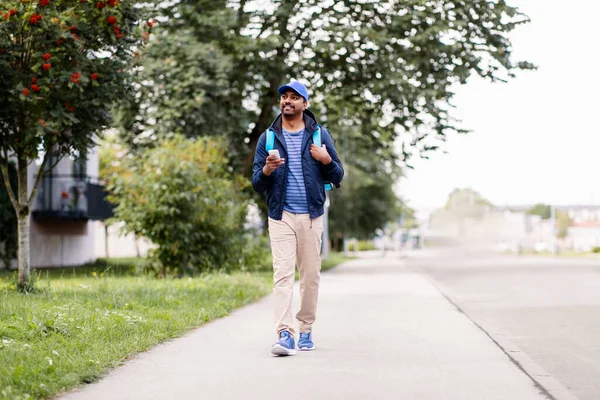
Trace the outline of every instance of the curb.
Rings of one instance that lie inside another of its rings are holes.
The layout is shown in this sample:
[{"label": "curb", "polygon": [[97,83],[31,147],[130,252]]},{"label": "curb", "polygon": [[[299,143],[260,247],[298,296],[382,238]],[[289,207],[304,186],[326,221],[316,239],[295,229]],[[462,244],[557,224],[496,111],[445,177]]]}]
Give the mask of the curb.
[{"label": "curb", "polygon": [[548,373],[538,364],[521,350],[511,341],[505,335],[495,332],[489,324],[475,321],[459,304],[455,299],[458,297],[449,290],[444,288],[429,275],[418,267],[407,263],[407,267],[426,279],[430,283],[459,311],[484,333],[500,348],[519,369],[523,371],[546,396],[552,400],[581,400],[574,395],[562,384]]}]

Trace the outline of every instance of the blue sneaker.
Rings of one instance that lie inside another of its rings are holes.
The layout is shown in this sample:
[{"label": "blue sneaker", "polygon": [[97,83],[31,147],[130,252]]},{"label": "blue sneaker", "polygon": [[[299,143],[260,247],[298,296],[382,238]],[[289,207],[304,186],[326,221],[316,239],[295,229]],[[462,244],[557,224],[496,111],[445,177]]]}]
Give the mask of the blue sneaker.
[{"label": "blue sneaker", "polygon": [[280,339],[273,345],[271,349],[271,353],[276,356],[290,356],[296,354],[295,344],[295,340],[291,337],[290,332],[286,331],[282,331],[280,334]]},{"label": "blue sneaker", "polygon": [[299,350],[304,351],[310,351],[315,349],[315,346],[312,340],[312,334],[313,333],[310,332],[306,333],[300,333],[300,337],[298,342],[298,346]]}]

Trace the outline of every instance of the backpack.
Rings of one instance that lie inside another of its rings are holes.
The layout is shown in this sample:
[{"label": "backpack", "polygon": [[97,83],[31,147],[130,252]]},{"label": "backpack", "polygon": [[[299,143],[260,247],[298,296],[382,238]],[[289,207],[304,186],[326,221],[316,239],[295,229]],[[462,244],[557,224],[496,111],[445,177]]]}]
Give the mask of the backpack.
[{"label": "backpack", "polygon": [[[271,129],[267,130],[266,142],[265,147],[267,152],[274,148],[275,132]],[[320,147],[322,146],[321,135],[321,128],[319,125],[318,128],[313,134],[312,139],[313,137],[313,142],[316,146]],[[330,191],[333,190],[333,184],[326,182],[324,186],[326,191]]]}]

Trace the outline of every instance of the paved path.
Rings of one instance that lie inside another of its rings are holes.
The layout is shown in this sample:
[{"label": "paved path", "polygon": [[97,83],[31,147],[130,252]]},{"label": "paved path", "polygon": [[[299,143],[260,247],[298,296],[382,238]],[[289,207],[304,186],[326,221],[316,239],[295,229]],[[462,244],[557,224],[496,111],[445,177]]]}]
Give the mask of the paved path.
[{"label": "paved path", "polygon": [[314,400],[348,399],[467,400],[532,400],[548,399],[490,338],[444,298],[428,280],[404,266],[403,261],[390,255],[384,259],[364,259],[356,260],[323,274],[317,324],[313,327],[317,351],[286,358],[271,357],[269,347],[276,338],[272,330],[271,297],[191,332],[183,338],[161,345],[118,368],[102,380],[64,396],[62,400],[175,399],[257,399]]}]

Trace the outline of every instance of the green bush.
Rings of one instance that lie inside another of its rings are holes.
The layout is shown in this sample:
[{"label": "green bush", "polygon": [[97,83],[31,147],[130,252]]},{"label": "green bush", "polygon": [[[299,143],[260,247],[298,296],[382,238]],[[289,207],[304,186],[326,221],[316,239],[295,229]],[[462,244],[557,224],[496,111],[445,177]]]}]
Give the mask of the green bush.
[{"label": "green bush", "polygon": [[245,246],[242,252],[242,270],[250,272],[261,272],[270,271],[272,268],[272,259],[270,253],[270,246],[268,237],[257,232],[251,232],[246,234]]},{"label": "green bush", "polygon": [[593,247],[591,251],[593,252],[591,253],[600,253],[600,246],[596,246],[594,247]]},{"label": "green bush", "polygon": [[376,249],[374,245],[371,241],[359,241],[358,246],[358,250],[361,251],[365,251],[374,250]]},{"label": "green bush", "polygon": [[[365,251],[374,250],[376,249],[374,245],[371,241],[370,241],[363,240],[358,242],[358,251]],[[355,247],[354,243],[350,243],[349,248],[350,251],[354,251]]]},{"label": "green bush", "polygon": [[230,172],[225,146],[222,141],[206,138],[190,139],[177,136],[170,139],[162,141],[154,148],[146,150],[136,157],[124,160],[122,172],[111,178],[109,189],[111,193],[110,199],[116,204],[115,219],[125,223],[125,231],[148,238],[157,246],[149,255],[148,268],[163,276],[167,274],[192,274],[216,269],[225,270],[239,269],[245,261],[251,262],[259,256],[249,252],[246,246],[249,237],[245,234],[243,226],[247,211],[248,199],[243,190],[247,180]]}]

